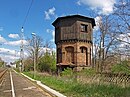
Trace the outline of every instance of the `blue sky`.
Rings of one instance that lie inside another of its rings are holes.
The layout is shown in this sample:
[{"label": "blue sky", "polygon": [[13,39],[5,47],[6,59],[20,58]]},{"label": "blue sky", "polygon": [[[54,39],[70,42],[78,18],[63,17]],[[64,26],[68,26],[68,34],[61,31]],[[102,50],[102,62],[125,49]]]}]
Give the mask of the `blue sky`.
[{"label": "blue sky", "polygon": [[[20,33],[22,25],[24,28],[24,33],[25,39],[33,37],[31,35],[32,32],[34,32],[39,36],[41,36],[44,40],[53,41],[54,43],[54,27],[52,26],[52,22],[58,17],[69,15],[79,14],[90,17],[96,18],[97,17],[92,14],[94,11],[95,13],[107,15],[113,12],[113,8],[115,3],[117,3],[116,0],[33,0],[33,2],[29,13],[26,21],[24,25],[23,24],[25,17],[29,8],[30,4],[32,0],[0,0],[0,46],[0,57],[2,57],[2,59],[8,62],[13,61],[19,58],[20,44]],[[55,44],[52,46],[55,47]],[[16,55],[17,52],[17,57]]]}]

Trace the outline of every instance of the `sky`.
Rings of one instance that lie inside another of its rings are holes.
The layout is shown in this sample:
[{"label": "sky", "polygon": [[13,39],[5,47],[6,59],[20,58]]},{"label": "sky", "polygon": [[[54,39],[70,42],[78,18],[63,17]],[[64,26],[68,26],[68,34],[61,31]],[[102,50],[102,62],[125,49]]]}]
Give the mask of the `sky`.
[{"label": "sky", "polygon": [[[56,19],[57,18],[63,16],[79,14],[84,16],[91,17],[95,18],[97,20],[100,18],[96,17],[93,16],[93,12],[97,13],[98,14],[108,15],[112,13],[114,9],[114,4],[119,3],[115,0],[0,0],[0,56],[4,61],[8,62],[12,62],[18,59],[19,59],[20,49],[20,43],[21,45],[20,38],[21,29],[23,26],[24,32],[24,42],[26,45],[26,39],[32,37],[31,33],[37,33],[35,34],[39,36],[44,39],[43,40],[51,41],[54,43],[53,44],[52,48],[55,48],[54,39],[55,34],[53,25],[52,24]],[[28,9],[29,10],[29,14],[28,11]]]}]

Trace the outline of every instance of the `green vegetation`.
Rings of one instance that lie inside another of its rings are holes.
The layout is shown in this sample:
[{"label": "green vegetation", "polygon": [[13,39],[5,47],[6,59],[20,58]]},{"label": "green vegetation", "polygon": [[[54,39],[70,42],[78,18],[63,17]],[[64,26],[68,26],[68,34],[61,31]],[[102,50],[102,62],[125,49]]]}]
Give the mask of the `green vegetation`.
[{"label": "green vegetation", "polygon": [[73,72],[71,68],[67,68],[60,74],[63,76],[72,77],[73,76]]},{"label": "green vegetation", "polygon": [[5,62],[0,62],[0,67],[2,67],[4,63]]},{"label": "green vegetation", "polygon": [[0,58],[0,66],[1,68],[4,64],[4,61]]},{"label": "green vegetation", "polygon": [[87,68],[89,69],[84,69],[78,73],[78,75],[82,75],[89,76],[95,75],[96,73],[95,69],[91,68]]},{"label": "green vegetation", "polygon": [[[126,87],[124,88],[120,86],[115,85],[113,84],[105,85],[101,82],[97,83],[98,84],[90,83],[86,83],[87,81],[89,82],[89,79],[91,82],[91,77],[95,77],[96,76],[96,72],[95,69],[91,68],[81,70],[83,71],[78,72],[74,72],[72,69],[68,68],[67,68],[62,72],[60,77],[58,76],[56,76],[48,75],[56,72],[56,62],[55,53],[50,54],[47,52],[40,58],[38,63],[37,66],[37,71],[38,71],[35,77],[36,80],[40,80],[41,82],[54,89],[62,93],[68,97],[130,97],[130,87]],[[129,62],[125,61],[124,61],[119,64],[117,64],[112,67],[112,72],[115,73],[121,73],[130,74],[130,66]],[[34,78],[34,73],[29,71],[33,71],[33,61],[29,59],[24,61],[25,63],[25,71],[27,71],[23,73],[31,77],[32,78]],[[46,72],[48,74],[43,74],[41,73]],[[77,77],[81,77],[81,79],[79,78]],[[38,73],[39,71],[40,73]]]},{"label": "green vegetation", "polygon": [[40,72],[47,72],[51,73],[56,71],[56,62],[55,53],[53,53],[50,55],[47,51],[44,56],[40,59],[39,64],[38,63],[37,67]]},{"label": "green vegetation", "polygon": [[[130,87],[124,88],[113,85],[106,85],[88,84],[79,83],[73,80],[74,79],[68,80],[67,81],[64,77],[50,76],[45,76],[38,74],[37,74],[35,79],[39,80],[43,83],[56,90],[60,92],[69,97],[130,97]],[[23,73],[33,78],[33,73],[29,72],[25,72]]]},{"label": "green vegetation", "polygon": [[24,62],[24,71],[29,71],[33,70],[33,61],[30,59],[26,59]]},{"label": "green vegetation", "polygon": [[[37,71],[42,72],[55,73],[56,71],[56,57],[54,56],[56,56],[54,52],[51,53],[51,54],[47,52],[44,54],[45,55],[41,57],[36,65],[36,67]],[[24,71],[33,71],[34,70],[33,67],[34,69],[33,60],[29,58],[25,60],[24,61]],[[17,66],[19,67],[19,63],[21,62],[17,62]]]},{"label": "green vegetation", "polygon": [[129,62],[125,61],[122,62],[113,66],[112,71],[114,73],[121,73],[130,75],[130,66]]},{"label": "green vegetation", "polygon": [[[54,89],[62,93],[68,97],[130,97],[130,87],[126,87],[124,88],[120,86],[114,85],[115,84],[103,85],[102,83],[98,84],[100,83],[95,84],[91,83],[90,84],[88,83],[83,82],[84,83],[80,83],[79,78],[78,81],[74,78],[81,77],[81,78],[85,77],[85,80],[83,78],[83,81],[85,81],[90,80],[86,78],[91,78],[91,77],[96,75],[96,73],[95,69],[92,68],[84,69],[82,71],[75,73],[72,69],[68,68],[67,68],[62,72],[60,77],[58,76],[44,75],[41,73],[37,73],[35,77],[36,80],[40,80],[41,82]],[[50,73],[51,74],[56,71],[56,68],[55,63],[56,65],[55,53],[51,54],[47,53],[43,56],[42,56],[38,64],[37,65],[37,71]],[[130,69],[129,71],[130,66],[129,62],[125,61],[124,61],[119,64],[114,65],[112,68],[112,72],[115,73],[121,73],[130,74]],[[34,69],[29,69],[34,67],[28,67],[31,66],[26,64],[32,64],[32,61],[30,60],[25,60],[27,61],[25,66],[27,66],[25,71],[31,71]],[[32,78],[34,77],[33,72],[24,72],[24,73]],[[82,81],[82,79],[80,80]]]}]

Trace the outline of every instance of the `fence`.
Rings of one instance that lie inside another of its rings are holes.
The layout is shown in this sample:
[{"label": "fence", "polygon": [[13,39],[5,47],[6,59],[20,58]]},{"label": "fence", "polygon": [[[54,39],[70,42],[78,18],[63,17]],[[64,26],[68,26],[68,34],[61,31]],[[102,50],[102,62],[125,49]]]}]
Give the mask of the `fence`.
[{"label": "fence", "polygon": [[96,74],[92,76],[87,76],[83,75],[82,77],[82,75],[78,76],[78,80],[79,82],[92,84],[95,83],[100,84],[111,85],[109,84],[114,85],[125,87],[130,87],[130,75],[122,74],[120,74],[116,73],[118,74],[108,73],[99,73],[97,74]]}]

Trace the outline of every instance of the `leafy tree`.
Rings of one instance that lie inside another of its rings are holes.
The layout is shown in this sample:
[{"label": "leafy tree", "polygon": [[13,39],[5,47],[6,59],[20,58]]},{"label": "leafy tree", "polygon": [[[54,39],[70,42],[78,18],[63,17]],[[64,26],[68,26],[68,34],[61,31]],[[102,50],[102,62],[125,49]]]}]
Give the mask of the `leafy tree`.
[{"label": "leafy tree", "polygon": [[51,59],[52,60],[51,67],[50,66],[51,71],[55,72],[56,70],[56,53],[54,52],[52,52]]},{"label": "leafy tree", "polygon": [[42,72],[47,72],[51,73],[56,71],[56,62],[55,53],[54,52],[51,54],[50,55],[47,51],[42,58],[40,60],[38,65],[38,69]]}]

